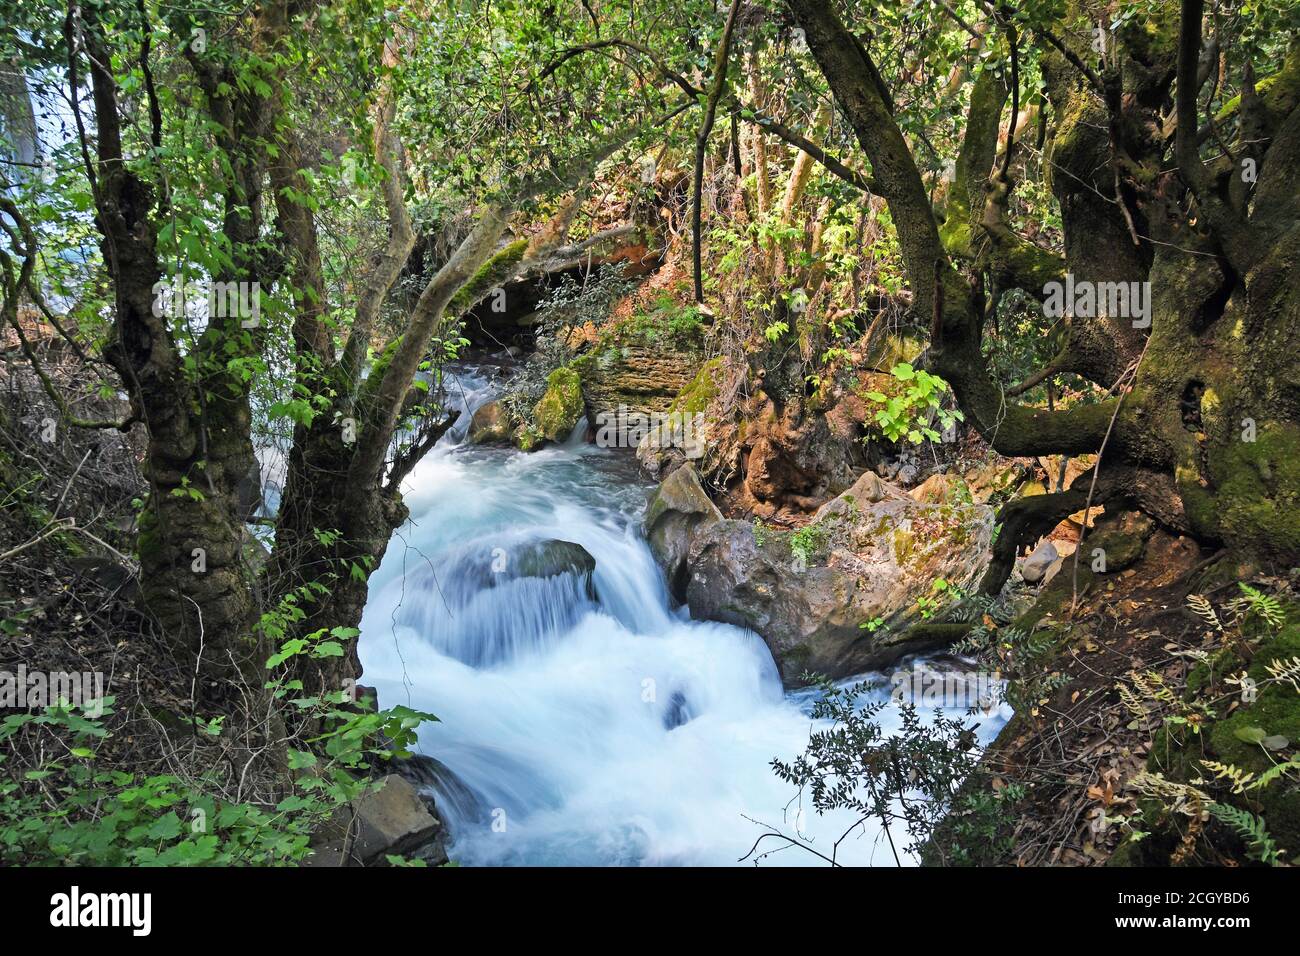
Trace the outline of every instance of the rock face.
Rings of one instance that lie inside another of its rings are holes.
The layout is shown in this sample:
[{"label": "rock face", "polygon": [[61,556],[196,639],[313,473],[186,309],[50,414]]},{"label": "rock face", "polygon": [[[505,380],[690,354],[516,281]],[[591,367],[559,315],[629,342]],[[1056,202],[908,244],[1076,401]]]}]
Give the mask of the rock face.
[{"label": "rock face", "polygon": [[[951,585],[970,587],[983,570],[992,533],[993,512],[982,505],[921,504],[868,472],[847,491],[820,508],[810,525],[795,532],[771,530],[746,522],[722,518],[687,465],[673,471],[654,498],[645,519],[651,547],[666,572],[673,594],[690,605],[693,616],[749,627],[765,639],[787,684],[796,683],[805,670],[835,678],[886,665],[904,655],[934,648],[903,638],[904,626],[919,614],[917,597],[933,598],[932,583],[941,577]],[[877,619],[884,621],[874,632],[862,626]]]},{"label": "rock face", "polygon": [[622,405],[630,412],[642,413],[667,412],[678,394],[694,381],[701,364],[699,356],[675,348],[636,343],[627,343],[589,353],[577,365],[582,377],[582,387],[591,416],[603,413],[615,413]]}]

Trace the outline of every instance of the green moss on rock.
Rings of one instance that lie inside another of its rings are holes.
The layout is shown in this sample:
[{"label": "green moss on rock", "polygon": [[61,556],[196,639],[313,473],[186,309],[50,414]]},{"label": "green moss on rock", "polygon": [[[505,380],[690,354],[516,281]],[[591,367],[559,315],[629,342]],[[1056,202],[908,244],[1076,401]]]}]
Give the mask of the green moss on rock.
[{"label": "green moss on rock", "polygon": [[551,441],[560,441],[571,433],[584,411],[584,404],[579,374],[570,368],[562,367],[551,373],[547,380],[548,384],[546,392],[533,409],[533,419],[537,430],[544,439]]},{"label": "green moss on rock", "polygon": [[704,363],[697,374],[681,391],[669,406],[669,413],[695,414],[704,412],[719,392],[717,377],[722,365],[722,357],[715,357]]}]

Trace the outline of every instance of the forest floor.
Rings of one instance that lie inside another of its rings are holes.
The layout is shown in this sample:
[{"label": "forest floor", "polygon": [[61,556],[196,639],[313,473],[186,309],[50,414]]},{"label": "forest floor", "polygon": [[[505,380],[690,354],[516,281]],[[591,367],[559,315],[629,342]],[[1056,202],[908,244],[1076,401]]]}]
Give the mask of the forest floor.
[{"label": "forest floor", "polygon": [[1016,715],[984,757],[995,788],[1012,779],[1026,787],[1026,798],[1017,805],[1017,822],[1003,862],[1018,865],[1093,865],[1106,862],[1125,832],[1119,818],[1137,808],[1126,788],[1129,780],[1146,766],[1155,720],[1135,719],[1118,689],[1135,673],[1158,672],[1170,688],[1180,692],[1195,661],[1186,655],[1187,650],[1207,650],[1196,620],[1184,603],[1205,556],[1195,542],[1157,530],[1151,535],[1139,560],[1104,581],[1080,560],[1077,598],[1071,558],[1044,590],[1029,617],[1053,636],[1049,651],[1042,656],[1046,689]]}]

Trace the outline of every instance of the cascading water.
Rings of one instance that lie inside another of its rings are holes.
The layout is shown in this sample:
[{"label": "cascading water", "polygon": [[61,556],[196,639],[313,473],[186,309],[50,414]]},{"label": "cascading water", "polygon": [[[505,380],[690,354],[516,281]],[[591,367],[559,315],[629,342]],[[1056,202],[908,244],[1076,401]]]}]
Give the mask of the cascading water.
[{"label": "cascading water", "polygon": [[[367,683],[375,684],[385,705],[404,703],[439,715],[420,734],[421,750],[450,771],[436,785],[439,810],[453,834],[452,857],[465,864],[730,864],[745,855],[767,823],[793,833],[797,819],[790,786],[774,777],[769,761],[803,751],[810,729],[811,692],[784,693],[770,652],[756,635],[728,625],[691,621],[685,610],[672,611],[662,576],[637,528],[649,491],[628,456],[572,442],[530,454],[464,446],[469,413],[492,394],[492,384],[474,368],[453,373],[453,399],[468,410],[406,481],[405,496],[413,518],[399,531],[372,583],[359,646]],[[840,845],[841,862],[894,864],[879,831],[869,826]],[[823,848],[853,822],[849,817],[821,818],[809,811],[796,823]],[[773,862],[812,864],[814,857],[794,848],[768,858]],[[997,730],[997,718],[980,727],[984,740]]]}]

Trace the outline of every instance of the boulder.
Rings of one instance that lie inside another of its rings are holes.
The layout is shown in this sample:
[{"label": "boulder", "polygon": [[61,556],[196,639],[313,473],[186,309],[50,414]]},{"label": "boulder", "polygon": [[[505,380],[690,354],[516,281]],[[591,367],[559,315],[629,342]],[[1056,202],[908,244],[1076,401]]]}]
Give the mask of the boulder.
[{"label": "boulder", "polygon": [[541,437],[552,442],[561,441],[568,437],[584,413],[585,408],[581,384],[578,374],[570,368],[559,368],[552,372],[547,378],[548,388],[533,409],[533,420]]},{"label": "boulder", "polygon": [[644,520],[645,533],[651,550],[666,576],[670,590],[678,601],[685,599],[685,579],[687,552],[692,535],[698,527],[723,521],[722,514],[705,492],[692,464],[686,463],[676,469],[661,484],[649,503]]},{"label": "boulder", "polygon": [[960,486],[960,479],[941,473],[936,473],[931,475],[920,484],[910,490],[909,495],[917,502],[928,504],[943,504]]},{"label": "boulder", "polygon": [[546,578],[572,572],[580,577],[589,577],[594,571],[596,562],[590,553],[579,544],[557,539],[549,539],[524,545],[511,556],[510,565],[511,577],[527,577]]},{"label": "boulder", "polygon": [[511,434],[511,441],[520,451],[531,452],[539,450],[544,443],[544,439],[540,431],[531,424],[525,423],[518,426]]},{"label": "boulder", "polygon": [[[797,683],[804,670],[836,678],[888,665],[904,655],[936,649],[933,636],[912,636],[905,628],[920,614],[916,598],[933,596],[933,582],[940,578],[957,587],[972,588],[985,566],[993,525],[993,509],[975,504],[924,504],[870,474],[821,508],[810,525],[796,531],[766,529],[748,522],[721,518],[687,465],[662,484],[646,517],[653,551],[697,618],[727,622],[753,630],[767,642],[787,685]],[[863,626],[880,617],[888,625],[872,631]]]},{"label": "boulder", "polygon": [[862,506],[879,502],[889,497],[899,497],[904,493],[890,487],[875,472],[866,471],[846,491],[822,505],[814,516],[814,523],[818,523],[829,516],[843,514],[853,514]]},{"label": "boulder", "polygon": [[[304,865],[321,866],[384,865],[387,856],[424,853],[423,858],[437,858],[440,853],[427,851],[431,844],[441,844],[443,825],[430,811],[411,782],[397,774],[389,774],[381,780],[375,789],[339,809],[329,823],[315,834],[312,841],[314,849]],[[349,829],[352,835],[350,847],[346,839]]]},{"label": "boulder", "polygon": [[659,439],[658,433],[649,433],[642,437],[636,449],[636,458],[642,470],[653,479],[662,479],[686,462],[686,454],[682,449]]},{"label": "boulder", "polygon": [[992,503],[1004,500],[1014,493],[1024,476],[1024,469],[1016,464],[998,460],[989,463],[978,465],[965,472],[962,476],[974,501],[978,503]]},{"label": "boulder", "polygon": [[506,442],[510,440],[512,429],[509,415],[502,402],[497,399],[481,405],[472,415],[467,436],[471,444]]},{"label": "boulder", "polygon": [[1023,561],[1020,568],[1021,576],[1027,583],[1036,584],[1043,581],[1048,571],[1060,556],[1054,544],[1049,540],[1045,540]]}]

